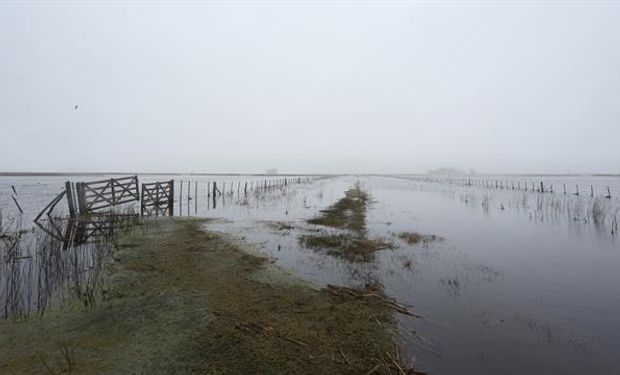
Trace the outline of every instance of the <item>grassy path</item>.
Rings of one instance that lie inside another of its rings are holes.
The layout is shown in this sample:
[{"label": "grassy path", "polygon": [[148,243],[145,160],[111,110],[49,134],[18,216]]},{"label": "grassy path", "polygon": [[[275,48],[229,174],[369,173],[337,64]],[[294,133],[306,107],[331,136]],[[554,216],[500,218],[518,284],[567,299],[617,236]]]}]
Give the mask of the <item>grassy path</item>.
[{"label": "grassy path", "polygon": [[204,221],[194,220],[164,219],[149,224],[123,237],[110,268],[104,299],[91,308],[75,306],[21,322],[0,321],[0,373],[224,373],[364,373],[372,369],[382,373],[391,362],[386,352],[397,358],[391,338],[392,311],[364,300],[344,298],[321,291],[286,274],[263,259],[243,252],[236,243],[203,230]]}]

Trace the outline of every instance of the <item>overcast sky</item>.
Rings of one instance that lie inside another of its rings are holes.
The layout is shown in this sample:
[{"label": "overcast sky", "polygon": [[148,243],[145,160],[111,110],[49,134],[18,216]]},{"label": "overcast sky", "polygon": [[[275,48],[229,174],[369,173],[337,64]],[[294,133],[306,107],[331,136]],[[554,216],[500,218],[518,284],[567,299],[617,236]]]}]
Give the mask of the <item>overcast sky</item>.
[{"label": "overcast sky", "polygon": [[67,1],[53,5],[13,2],[0,4],[0,171],[262,172],[274,166],[281,172],[369,172],[373,173],[420,172],[439,167],[475,168],[478,172],[547,173],[584,172],[620,172],[620,2],[480,2],[417,2],[365,3],[258,2],[212,3],[185,2],[182,6],[147,2],[78,5]]}]

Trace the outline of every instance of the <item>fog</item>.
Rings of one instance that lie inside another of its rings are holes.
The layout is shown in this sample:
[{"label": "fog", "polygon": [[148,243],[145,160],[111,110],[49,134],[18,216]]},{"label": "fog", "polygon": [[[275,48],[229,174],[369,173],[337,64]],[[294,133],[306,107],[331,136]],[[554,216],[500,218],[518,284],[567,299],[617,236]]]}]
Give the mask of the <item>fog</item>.
[{"label": "fog", "polygon": [[15,2],[0,4],[0,171],[260,172],[273,167],[284,173],[416,173],[439,167],[455,167],[489,173],[620,173],[620,4],[612,2],[436,2],[293,2],[158,2],[133,2],[129,3]]}]

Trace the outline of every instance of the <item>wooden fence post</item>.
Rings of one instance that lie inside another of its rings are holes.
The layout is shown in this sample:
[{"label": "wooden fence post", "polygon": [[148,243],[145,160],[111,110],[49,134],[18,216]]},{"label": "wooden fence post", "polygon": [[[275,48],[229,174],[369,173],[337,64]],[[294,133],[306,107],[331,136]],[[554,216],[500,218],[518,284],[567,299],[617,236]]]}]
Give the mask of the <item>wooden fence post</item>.
[{"label": "wooden fence post", "polygon": [[179,215],[182,216],[182,206],[183,196],[182,198],[183,190],[183,182],[181,179],[180,183],[179,194]]},{"label": "wooden fence post", "polygon": [[170,180],[169,183],[168,206],[169,205],[168,210],[169,208],[169,216],[173,216],[174,209],[173,211],[174,205],[174,180]]},{"label": "wooden fence post", "polygon": [[77,196],[79,211],[81,213],[86,213],[85,198],[85,194],[83,186],[83,183],[79,182],[76,185],[77,192]]},{"label": "wooden fence post", "polygon": [[75,210],[75,206],[74,195],[71,182],[66,180],[65,184],[66,194],[68,205],[68,206],[70,217],[74,217],[76,213]]}]

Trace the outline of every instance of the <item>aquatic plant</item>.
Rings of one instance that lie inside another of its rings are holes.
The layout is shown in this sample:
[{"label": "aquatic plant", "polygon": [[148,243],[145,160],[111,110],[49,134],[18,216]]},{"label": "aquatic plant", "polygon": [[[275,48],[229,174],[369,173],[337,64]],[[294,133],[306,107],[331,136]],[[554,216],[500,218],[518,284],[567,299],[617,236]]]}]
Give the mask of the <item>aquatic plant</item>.
[{"label": "aquatic plant", "polygon": [[443,238],[439,236],[435,235],[423,234],[416,232],[402,232],[398,234],[398,238],[402,240],[408,244],[411,245],[422,243],[423,244],[427,244],[431,242],[442,240]]}]

